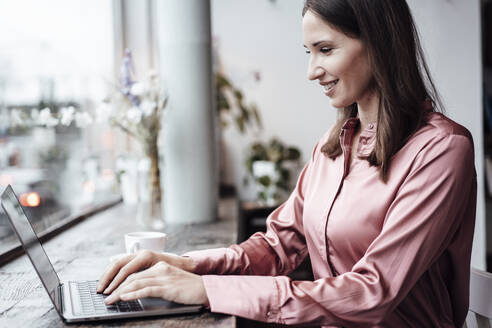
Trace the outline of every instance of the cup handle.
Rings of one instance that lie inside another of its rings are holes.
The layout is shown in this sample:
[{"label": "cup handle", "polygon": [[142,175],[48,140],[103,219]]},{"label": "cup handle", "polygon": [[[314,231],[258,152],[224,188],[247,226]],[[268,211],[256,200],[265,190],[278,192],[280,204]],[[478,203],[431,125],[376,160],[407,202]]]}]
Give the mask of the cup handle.
[{"label": "cup handle", "polygon": [[137,241],[133,243],[130,248],[130,253],[133,254],[139,251],[140,249],[140,243]]}]

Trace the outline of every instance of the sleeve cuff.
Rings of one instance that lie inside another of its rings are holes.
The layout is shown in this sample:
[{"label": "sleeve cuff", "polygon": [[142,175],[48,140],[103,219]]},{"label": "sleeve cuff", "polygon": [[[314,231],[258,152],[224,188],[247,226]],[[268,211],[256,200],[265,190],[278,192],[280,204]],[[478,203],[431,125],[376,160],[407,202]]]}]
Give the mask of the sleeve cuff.
[{"label": "sleeve cuff", "polygon": [[211,275],[202,276],[210,306],[212,312],[216,312],[239,316],[257,321],[281,323],[281,315],[279,307],[279,296],[275,278],[271,276],[239,276],[227,275],[225,276]]}]

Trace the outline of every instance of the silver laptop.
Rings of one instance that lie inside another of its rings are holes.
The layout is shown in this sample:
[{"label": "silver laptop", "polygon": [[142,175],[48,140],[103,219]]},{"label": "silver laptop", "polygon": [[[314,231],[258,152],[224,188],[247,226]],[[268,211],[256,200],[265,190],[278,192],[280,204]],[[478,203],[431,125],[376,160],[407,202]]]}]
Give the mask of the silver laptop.
[{"label": "silver laptop", "polygon": [[26,253],[31,261],[55,308],[61,317],[67,322],[77,322],[151,316],[200,312],[204,306],[198,305],[185,305],[154,298],[147,298],[126,302],[121,301],[111,305],[105,305],[103,301],[106,295],[96,293],[97,281],[75,281],[61,282],[43,248],[28,218],[10,184],[1,196],[1,204]]}]

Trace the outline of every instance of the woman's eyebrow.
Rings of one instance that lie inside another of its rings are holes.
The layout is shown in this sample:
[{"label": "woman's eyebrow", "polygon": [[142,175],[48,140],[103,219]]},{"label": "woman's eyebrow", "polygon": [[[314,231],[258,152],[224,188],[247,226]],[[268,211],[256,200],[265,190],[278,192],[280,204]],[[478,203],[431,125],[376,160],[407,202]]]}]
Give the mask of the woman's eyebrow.
[{"label": "woman's eyebrow", "polygon": [[[319,44],[325,42],[323,43],[327,43],[327,45],[333,45],[333,42],[329,40],[319,40],[319,41],[312,43],[312,47],[315,47],[319,45]],[[306,48],[308,47],[306,45],[302,45]]]}]

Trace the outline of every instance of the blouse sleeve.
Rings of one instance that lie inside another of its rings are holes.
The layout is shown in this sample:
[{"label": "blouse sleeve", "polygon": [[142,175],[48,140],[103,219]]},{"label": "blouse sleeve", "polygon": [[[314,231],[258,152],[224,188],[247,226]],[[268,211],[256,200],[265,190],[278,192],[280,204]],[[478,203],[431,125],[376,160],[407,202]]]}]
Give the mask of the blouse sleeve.
[{"label": "blouse sleeve", "polygon": [[[293,281],[285,276],[272,277],[254,276],[203,276],[212,311],[242,316],[256,320],[289,324],[348,325],[356,323],[377,324],[401,302],[423,274],[447,248],[461,225],[474,225],[473,219],[465,223],[464,219],[471,216],[465,212],[476,207],[476,176],[474,168],[473,144],[469,138],[461,135],[438,136],[418,153],[410,173],[404,182],[386,214],[382,231],[369,247],[364,255],[353,267],[351,271],[335,277],[328,277],[313,281]],[[266,248],[270,243],[258,243]]]},{"label": "blouse sleeve", "polygon": [[301,172],[295,188],[287,200],[270,214],[266,220],[267,232],[263,233],[259,232],[254,234],[247,240],[238,245],[233,245],[227,248],[220,248],[188,252],[182,255],[191,257],[196,265],[195,273],[202,274],[214,274],[221,275],[225,274],[248,275],[282,275],[290,273],[301,263],[308,253],[302,225],[302,217],[305,185],[319,142],[315,147],[310,159]]}]

